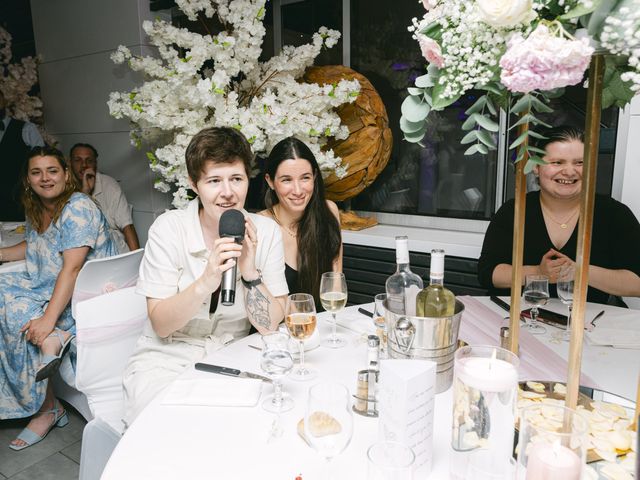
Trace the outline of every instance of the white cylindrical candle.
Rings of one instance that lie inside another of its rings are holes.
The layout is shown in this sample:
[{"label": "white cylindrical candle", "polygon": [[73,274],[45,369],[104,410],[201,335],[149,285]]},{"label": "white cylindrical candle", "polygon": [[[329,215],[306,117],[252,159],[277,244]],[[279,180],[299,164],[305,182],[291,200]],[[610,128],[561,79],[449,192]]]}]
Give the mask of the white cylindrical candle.
[{"label": "white cylindrical candle", "polygon": [[503,392],[517,387],[518,377],[517,369],[513,364],[506,361],[494,358],[478,357],[466,357],[457,359],[455,366],[455,371],[456,377],[466,385],[473,388],[487,392]]},{"label": "white cylindrical candle", "polygon": [[526,475],[526,480],[579,480],[581,476],[581,462],[578,455],[568,448],[563,446],[557,442],[553,444],[545,443],[538,443],[531,445],[527,460]]}]

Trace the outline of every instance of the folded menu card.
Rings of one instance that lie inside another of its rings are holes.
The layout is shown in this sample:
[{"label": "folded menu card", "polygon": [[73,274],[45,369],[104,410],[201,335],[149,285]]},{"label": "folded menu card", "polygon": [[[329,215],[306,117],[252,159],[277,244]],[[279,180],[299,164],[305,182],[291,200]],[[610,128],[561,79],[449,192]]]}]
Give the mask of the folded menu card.
[{"label": "folded menu card", "polygon": [[614,311],[607,311],[596,323],[595,328],[585,334],[589,343],[593,345],[612,346],[618,348],[640,349],[640,312],[635,310],[621,311],[617,309]]},{"label": "folded menu card", "polygon": [[385,441],[398,441],[412,448],[416,457],[414,467],[414,478],[425,478],[432,470],[432,454],[433,420],[435,388],[436,363],[431,361],[395,359],[381,360],[380,368],[378,396],[379,400],[379,437]]},{"label": "folded menu card", "polygon": [[207,378],[201,377],[179,379],[173,382],[166,393],[161,403],[165,405],[208,406],[255,406],[260,398],[262,380],[220,376],[212,376]]}]

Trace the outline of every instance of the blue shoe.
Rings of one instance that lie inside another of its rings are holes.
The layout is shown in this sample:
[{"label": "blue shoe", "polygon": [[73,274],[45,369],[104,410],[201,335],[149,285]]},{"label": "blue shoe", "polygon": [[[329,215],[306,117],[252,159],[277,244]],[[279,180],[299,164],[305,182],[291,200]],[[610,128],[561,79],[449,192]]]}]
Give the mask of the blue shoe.
[{"label": "blue shoe", "polygon": [[68,416],[63,408],[60,414],[60,402],[54,399],[54,408],[46,411],[40,412],[36,415],[54,414],[54,419],[48,429],[43,436],[40,436],[28,428],[24,428],[20,434],[15,438],[24,441],[26,445],[17,446],[10,443],[8,447],[16,451],[22,450],[35,444],[43,440],[55,425],[60,428],[65,426],[69,423]]},{"label": "blue shoe", "polygon": [[76,337],[72,333],[64,342],[61,330],[56,328],[48,337],[55,336],[56,334],[61,344],[61,349],[57,355],[42,355],[41,362],[41,366],[36,374],[36,382],[39,382],[48,378],[55,374],[59,368],[62,358],[68,351],[72,340]]}]

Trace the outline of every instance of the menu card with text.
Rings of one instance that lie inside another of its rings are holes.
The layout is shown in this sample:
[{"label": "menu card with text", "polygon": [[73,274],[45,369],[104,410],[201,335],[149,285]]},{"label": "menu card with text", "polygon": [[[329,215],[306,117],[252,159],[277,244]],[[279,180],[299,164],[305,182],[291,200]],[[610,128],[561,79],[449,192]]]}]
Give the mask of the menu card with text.
[{"label": "menu card with text", "polygon": [[379,432],[380,440],[387,441],[396,441],[406,444],[412,448],[416,457],[414,468],[415,478],[423,478],[432,471],[432,456],[433,418],[435,395],[436,363],[430,361],[402,359],[387,359],[380,362],[380,369],[378,391],[379,409]]}]

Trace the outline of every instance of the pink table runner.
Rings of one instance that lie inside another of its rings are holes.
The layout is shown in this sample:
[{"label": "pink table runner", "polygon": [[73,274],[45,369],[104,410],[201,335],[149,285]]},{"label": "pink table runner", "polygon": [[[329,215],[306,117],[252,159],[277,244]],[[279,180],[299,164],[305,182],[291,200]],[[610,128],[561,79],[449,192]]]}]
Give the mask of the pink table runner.
[{"label": "pink table runner", "polygon": [[[568,376],[567,362],[559,355],[544,344],[542,339],[537,338],[527,331],[520,329],[520,363],[519,374],[520,380],[555,381],[566,383]],[[508,324],[508,320],[504,320],[501,316],[475,298],[468,296],[459,296],[458,298],[465,306],[460,327],[459,338],[470,344],[499,346],[499,335],[500,327]],[[581,374],[581,385],[595,388],[599,387],[588,376]]]}]

